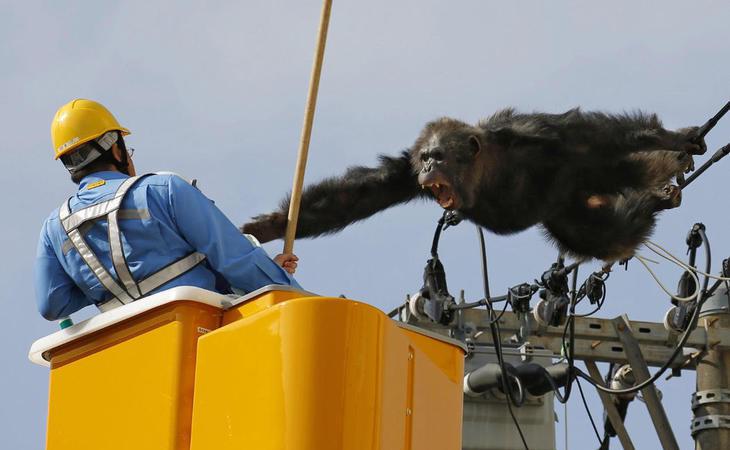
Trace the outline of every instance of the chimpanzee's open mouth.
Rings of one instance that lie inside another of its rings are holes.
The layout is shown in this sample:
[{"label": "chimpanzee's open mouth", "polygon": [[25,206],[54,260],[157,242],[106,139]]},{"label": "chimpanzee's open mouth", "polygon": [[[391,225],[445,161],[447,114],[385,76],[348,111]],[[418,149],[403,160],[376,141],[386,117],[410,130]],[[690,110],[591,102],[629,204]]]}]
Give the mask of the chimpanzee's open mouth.
[{"label": "chimpanzee's open mouth", "polygon": [[431,190],[436,198],[439,205],[445,209],[455,209],[456,202],[456,198],[452,189],[450,185],[438,183],[433,184],[428,186]]},{"label": "chimpanzee's open mouth", "polygon": [[445,209],[458,209],[458,198],[451,186],[442,176],[435,176],[433,177],[426,177],[421,184],[424,189],[429,188],[440,206]]},{"label": "chimpanzee's open mouth", "polygon": [[444,209],[455,210],[460,207],[459,197],[446,177],[440,170],[437,169],[426,172],[422,172],[419,174],[418,181],[421,185],[423,189],[430,189],[439,205]]}]

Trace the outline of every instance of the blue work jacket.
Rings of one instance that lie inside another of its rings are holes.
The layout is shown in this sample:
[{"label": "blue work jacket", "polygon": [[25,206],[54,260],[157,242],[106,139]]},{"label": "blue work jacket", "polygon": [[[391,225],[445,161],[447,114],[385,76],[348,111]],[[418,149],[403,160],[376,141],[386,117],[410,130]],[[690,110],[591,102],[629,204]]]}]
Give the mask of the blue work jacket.
[{"label": "blue work jacket", "polygon": [[[248,240],[207,197],[180,177],[172,174],[157,174],[144,177],[129,190],[119,212],[119,224],[126,261],[135,280],[141,280],[179,259],[197,251],[205,255],[207,260],[192,269],[152,291],[148,295],[177,286],[193,286],[224,293],[231,287],[248,292],[270,284],[279,284],[299,287],[298,283],[283,269],[268,257],[265,251]],[[65,317],[86,306],[101,303],[112,297],[84,262],[69,240],[59,220],[59,212],[56,208],[46,220],[41,231],[37,252],[35,275],[37,305],[40,313],[49,321]],[[82,179],[77,193],[70,200],[71,212],[110,199],[120,185],[129,176],[116,172],[97,172]],[[110,256],[107,220],[96,220],[91,226],[81,230],[88,244],[111,275],[118,280]]]}]

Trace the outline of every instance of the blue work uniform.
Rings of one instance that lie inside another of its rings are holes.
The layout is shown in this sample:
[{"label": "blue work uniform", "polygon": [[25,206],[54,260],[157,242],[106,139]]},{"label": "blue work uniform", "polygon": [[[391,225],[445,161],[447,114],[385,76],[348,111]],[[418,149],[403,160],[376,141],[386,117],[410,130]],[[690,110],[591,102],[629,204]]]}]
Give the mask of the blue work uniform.
[{"label": "blue work uniform", "polygon": [[[179,286],[194,286],[227,294],[230,286],[248,292],[270,284],[300,286],[286,271],[269,258],[265,251],[246,238],[207,197],[180,177],[172,174],[153,174],[143,177],[130,188],[122,202],[118,213],[122,250],[130,273],[135,280],[142,280],[167,266],[196,252],[205,256],[204,261],[145,295]],[[59,218],[59,209],[55,209],[44,223],[38,245],[35,272],[36,297],[39,311],[48,321],[71,315],[85,306],[102,304],[113,297],[84,261],[72,243]],[[77,193],[67,203],[72,212],[110,200],[128,176],[118,172],[97,172],[82,179]],[[117,277],[111,258],[108,220],[94,220],[78,228],[89,247],[112,277]]]}]

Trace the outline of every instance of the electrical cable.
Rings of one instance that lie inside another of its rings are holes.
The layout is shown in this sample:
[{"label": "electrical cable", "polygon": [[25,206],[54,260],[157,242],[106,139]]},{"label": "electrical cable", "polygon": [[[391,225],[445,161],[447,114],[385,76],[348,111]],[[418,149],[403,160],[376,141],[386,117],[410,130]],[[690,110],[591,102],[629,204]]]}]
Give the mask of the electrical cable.
[{"label": "electrical cable", "polygon": [[576,383],[585,409],[597,439],[600,445],[602,445],[603,441],[599,433],[587,403],[586,398],[582,389],[579,379],[576,379]]},{"label": "electrical cable", "polygon": [[[467,303],[454,304],[447,306],[451,310],[455,310],[468,309],[475,308],[481,306],[486,306],[486,299],[481,299],[475,302]],[[511,303],[507,295],[497,297],[493,297],[490,301],[492,303],[507,302],[507,305]]]},{"label": "electrical cable", "polygon": [[[706,274],[704,274],[705,277],[703,281],[702,292],[706,292],[709,283],[709,279],[714,277],[709,274],[711,270],[711,251],[707,237],[703,227],[698,229],[698,232],[702,239],[705,252],[706,271],[709,272]],[[723,281],[719,279],[716,281]],[[730,279],[726,279],[725,281],[730,280]]]},{"label": "electrical cable", "polygon": [[507,306],[512,304],[511,301],[507,301],[499,314],[495,319],[496,322],[500,322],[498,321],[501,320],[505,313],[507,308]]},{"label": "electrical cable", "polygon": [[[569,376],[563,396],[565,401],[567,402],[572,391],[572,374],[574,370],[575,338],[575,309],[577,302],[577,280],[579,264],[575,263],[571,269],[573,272],[570,296],[569,315],[563,335],[563,347],[566,352],[569,370]],[[567,350],[565,346],[565,331],[570,330]]]},{"label": "electrical cable", "polygon": [[584,314],[576,314],[576,317],[582,318],[586,318],[591,316],[598,312],[602,307],[604,303],[605,295],[600,302],[598,304],[591,312]]},{"label": "electrical cable", "polygon": [[[680,302],[690,302],[696,300],[699,291],[696,291],[688,297],[681,297],[677,296],[668,289],[662,282],[651,268],[650,268],[645,260],[645,258],[639,255],[635,255],[636,259],[645,267],[655,281],[664,292],[672,298]],[[696,275],[693,270],[688,270],[688,271],[696,283],[697,287],[699,284],[699,279]],[[684,268],[691,267],[692,266],[687,266]]]},{"label": "electrical cable", "polygon": [[[598,300],[597,305],[591,312],[584,314],[577,314],[574,316],[581,318],[583,318],[591,316],[596,313],[601,309],[604,304],[606,297],[607,293],[607,289],[604,283],[602,286],[602,295],[600,299]],[[603,281],[605,282],[606,281],[604,280],[608,278],[607,276]]]},{"label": "electrical cable", "polygon": [[571,377],[572,379],[572,374],[575,370],[573,357],[570,348],[570,344],[566,344],[566,340],[572,319],[572,317],[568,317],[565,324],[564,329],[561,340],[561,345],[564,354],[564,358],[568,365],[569,379],[565,387],[565,391],[558,400],[564,403],[569,400],[572,388]]},{"label": "electrical cable", "polygon": [[641,383],[630,388],[622,389],[615,389],[605,388],[579,369],[575,369],[575,374],[584,379],[594,386],[598,390],[611,394],[617,395],[634,393],[654,383],[670,367],[672,363],[683,349],[687,341],[699,318],[699,314],[702,304],[706,301],[706,296],[699,300],[691,319],[689,325],[682,335],[679,342],[672,353],[669,358],[662,367],[649,378]]},{"label": "electrical cable", "polygon": [[387,313],[387,317],[392,318],[393,318],[399,314],[402,308],[402,306],[399,306]]},{"label": "electrical cable", "polygon": [[[697,303],[693,312],[689,323],[682,335],[677,345],[667,361],[661,366],[659,370],[646,380],[632,387],[624,389],[613,389],[604,387],[579,369],[575,369],[575,374],[584,379],[594,386],[598,390],[611,394],[617,395],[634,393],[656,382],[683,350],[692,332],[696,326],[699,319],[700,312],[704,303],[711,295],[722,280],[718,280],[709,291],[699,290]],[[706,272],[710,272],[711,268],[711,261],[710,244],[704,231],[700,230],[701,235],[706,253]],[[699,286],[699,280],[696,285]],[[677,258],[672,255],[673,258]]]},{"label": "electrical cable", "polygon": [[515,402],[515,406],[520,406],[524,400],[524,393],[519,402],[516,402],[514,396],[512,388],[508,381],[506,369],[504,363],[501,342],[501,332],[498,321],[495,315],[494,309],[490,301],[490,297],[486,248],[483,232],[480,226],[476,225],[480,243],[481,264],[483,280],[484,295],[490,319],[490,329],[495,349],[495,353],[500,367],[502,389],[508,398],[506,403],[511,417],[520,437],[525,449],[529,450],[525,437],[512,408],[512,402]]},{"label": "electrical cable", "polygon": [[[577,286],[578,264],[574,264],[570,271],[573,271],[572,286],[570,293],[570,300],[569,313],[564,328],[561,340],[561,344],[564,354],[564,358],[567,362],[568,366],[568,380],[564,389],[564,393],[561,396],[558,391],[555,391],[556,397],[561,403],[565,403],[569,400],[572,390],[572,381],[574,369],[574,344],[575,330],[574,326],[575,308],[577,301]],[[568,337],[569,342],[566,346],[566,337]],[[570,336],[567,335],[570,330]]]},{"label": "electrical cable", "polygon": [[[687,265],[687,264],[678,259],[677,257],[667,250],[659,245],[651,241],[648,241],[643,244],[652,251],[667,260],[671,260],[684,268],[693,272],[697,274],[702,275],[708,277],[712,279],[724,281],[730,281],[730,277],[724,277],[705,272]],[[655,249],[646,244],[654,245],[669,256],[665,256]],[[701,235],[705,233],[702,229],[702,231]]]}]

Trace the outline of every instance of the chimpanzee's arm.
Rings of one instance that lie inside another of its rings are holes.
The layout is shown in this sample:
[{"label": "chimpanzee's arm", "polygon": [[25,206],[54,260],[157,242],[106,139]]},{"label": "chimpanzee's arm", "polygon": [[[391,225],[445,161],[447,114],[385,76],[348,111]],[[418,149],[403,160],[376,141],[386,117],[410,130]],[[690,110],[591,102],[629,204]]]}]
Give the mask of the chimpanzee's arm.
[{"label": "chimpanzee's arm", "polygon": [[610,114],[599,112],[583,112],[576,108],[561,114],[547,114],[541,113],[519,114],[510,109],[499,112],[480,124],[490,138],[502,144],[517,147],[525,145],[535,145],[549,149],[557,154],[573,154],[591,156],[602,158],[621,158],[631,153],[643,151],[664,150],[702,154],[707,149],[703,141],[695,142],[697,127],[673,131],[664,129],[656,115],[639,112],[619,114]]},{"label": "chimpanzee's arm", "polygon": [[[326,179],[308,187],[303,191],[296,237],[313,237],[338,231],[355,222],[366,218],[378,212],[400,203],[407,202],[423,194],[411,165],[409,153],[405,151],[398,157],[381,156],[379,165],[375,168],[361,167],[350,167],[343,176]],[[266,242],[283,237],[286,229],[289,204],[289,197],[282,202],[279,210],[268,214],[258,215],[242,227],[243,232],[256,236],[259,241]]]}]

